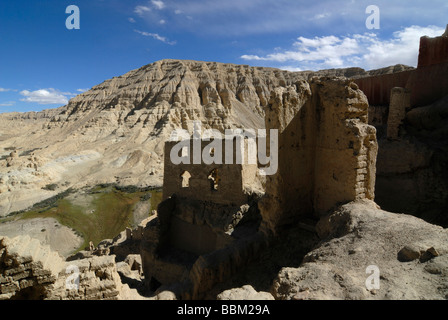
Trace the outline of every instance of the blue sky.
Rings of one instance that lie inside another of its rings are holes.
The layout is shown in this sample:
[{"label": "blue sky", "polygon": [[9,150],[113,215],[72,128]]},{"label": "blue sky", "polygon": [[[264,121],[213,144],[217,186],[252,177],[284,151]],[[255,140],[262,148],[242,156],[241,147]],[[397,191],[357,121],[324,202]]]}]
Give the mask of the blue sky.
[{"label": "blue sky", "polygon": [[[20,111],[38,111],[65,105],[69,99],[103,81],[161,59],[187,59],[274,67],[295,71],[359,66],[368,70],[400,63],[415,66],[417,62],[419,37],[423,35],[436,36],[442,34],[448,21],[448,0],[423,1],[419,0],[345,0],[339,1],[263,0],[61,0],[0,0],[0,112]],[[74,4],[80,9],[80,30],[66,29],[66,7]],[[380,29],[367,29],[366,20],[369,16],[365,9],[370,5],[376,5],[380,10]]]}]

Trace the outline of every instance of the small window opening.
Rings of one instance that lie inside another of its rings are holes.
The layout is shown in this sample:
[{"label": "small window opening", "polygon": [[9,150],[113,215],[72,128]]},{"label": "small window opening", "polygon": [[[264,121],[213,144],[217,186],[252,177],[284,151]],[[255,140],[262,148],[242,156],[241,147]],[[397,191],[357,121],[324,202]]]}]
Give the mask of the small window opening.
[{"label": "small window opening", "polygon": [[185,172],[181,175],[182,181],[182,188],[188,188],[190,186],[190,182],[191,174],[187,171],[183,171]]},{"label": "small window opening", "polygon": [[208,177],[209,181],[210,179],[211,186],[211,190],[213,191],[217,191],[219,188],[220,177],[219,176],[218,169],[215,169],[211,171]]}]

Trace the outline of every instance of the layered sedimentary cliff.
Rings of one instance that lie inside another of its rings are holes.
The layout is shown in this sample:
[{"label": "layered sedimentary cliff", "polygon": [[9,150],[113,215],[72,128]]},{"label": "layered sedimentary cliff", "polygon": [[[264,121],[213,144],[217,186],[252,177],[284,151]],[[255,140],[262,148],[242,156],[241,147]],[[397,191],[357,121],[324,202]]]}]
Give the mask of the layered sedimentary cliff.
[{"label": "layered sedimentary cliff", "polygon": [[[67,106],[52,111],[23,114],[5,114],[0,117],[2,157],[0,164],[0,215],[22,209],[70,186],[78,187],[103,182],[118,182],[124,184],[161,185],[163,170],[162,158],[164,142],[175,127],[192,130],[193,120],[200,120],[205,128],[225,129],[243,127],[256,129],[264,127],[263,112],[272,89],[280,85],[291,85],[298,75],[288,72],[274,69],[190,61],[163,60],[146,66],[119,77],[108,80],[71,100]],[[40,189],[48,184],[56,184],[60,187],[53,192]]]}]

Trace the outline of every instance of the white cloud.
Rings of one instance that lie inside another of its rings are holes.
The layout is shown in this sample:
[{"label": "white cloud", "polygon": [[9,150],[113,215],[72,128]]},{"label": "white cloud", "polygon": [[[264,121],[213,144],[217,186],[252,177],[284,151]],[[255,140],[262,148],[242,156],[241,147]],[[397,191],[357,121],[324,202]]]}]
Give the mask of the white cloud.
[{"label": "white cloud", "polygon": [[75,94],[67,92],[61,92],[58,90],[51,88],[46,89],[41,89],[34,91],[23,90],[19,93],[26,98],[21,99],[21,101],[37,103],[42,105],[49,104],[68,104],[68,96],[74,96]]},{"label": "white cloud", "polygon": [[131,23],[136,23],[136,20],[134,18],[130,17],[129,19],[128,17],[128,21]]},{"label": "white cloud", "polygon": [[292,61],[297,62],[313,62],[320,61],[324,64],[330,66],[339,67],[343,65],[343,58],[357,53],[359,50],[358,44],[355,39],[347,38],[340,38],[333,36],[328,36],[326,37],[318,37],[311,39],[299,37],[297,42],[292,45],[298,49],[292,51],[292,50],[270,54],[265,57],[261,57],[252,55],[243,55],[241,58],[249,60],[284,62]]},{"label": "white cloud", "polygon": [[161,19],[159,22],[159,24],[163,25],[167,23],[166,22],[164,19]]},{"label": "white cloud", "polygon": [[9,101],[1,103],[0,102],[0,107],[9,107],[15,105],[15,101]]},{"label": "white cloud", "polygon": [[157,0],[151,0],[151,2],[156,9],[161,10],[165,8],[165,3],[163,1]]},{"label": "white cloud", "polygon": [[78,89],[75,91],[82,93],[83,93],[89,90],[88,88],[83,88],[85,89]]},{"label": "white cloud", "polygon": [[12,90],[12,89],[1,88],[0,86],[0,92],[8,92]]},{"label": "white cloud", "polygon": [[[349,33],[361,33],[368,31],[365,27],[365,21],[368,16],[365,12],[369,2],[357,0],[353,1],[349,0],[336,1],[332,0],[309,1],[305,0],[228,0],[224,1],[220,0],[162,0],[166,6],[164,10],[169,9],[178,14],[183,14],[175,19],[170,20],[170,24],[179,29],[201,35],[214,36],[236,36],[241,37],[251,35],[290,35],[294,32],[300,32],[302,36],[317,35],[322,36],[324,31],[336,35]],[[374,4],[381,9],[382,33],[388,28],[386,32],[407,25],[446,25],[446,10],[440,10],[446,6],[446,0],[431,0],[431,6],[420,0],[375,0]],[[142,4],[151,8],[153,14],[160,12],[147,0],[140,0]],[[158,22],[162,17],[155,18],[151,15],[146,18],[151,22]],[[188,15],[194,19],[187,19]]]},{"label": "white cloud", "polygon": [[382,41],[376,38],[372,38],[366,52],[362,57],[366,65],[373,68],[392,65],[399,63],[413,66],[417,66],[419,49],[420,39],[423,36],[435,37],[443,34],[444,29],[434,26],[424,27],[412,26],[393,33],[393,38],[385,41]]},{"label": "white cloud", "polygon": [[154,33],[150,33],[138,30],[133,30],[136,32],[142,35],[147,37],[151,37],[164,43],[171,45],[175,45],[176,43],[175,41],[171,41],[167,38],[159,35],[160,34]]},{"label": "white cloud", "polygon": [[140,5],[135,7],[134,12],[135,13],[140,16],[144,15],[146,13],[151,11],[151,8],[150,8],[146,6],[142,6]]},{"label": "white cloud", "polygon": [[272,53],[264,56],[254,55],[244,55],[240,57],[245,60],[266,61],[281,63],[288,62],[288,69],[294,68],[315,70],[333,68],[339,68],[357,66],[369,69],[374,69],[397,64],[403,64],[412,66],[416,66],[418,57],[420,37],[426,35],[432,37],[441,35],[444,30],[439,27],[433,26],[426,27],[412,26],[393,33],[392,38],[383,40],[378,38],[377,34],[371,33],[358,34],[342,37],[338,37],[333,35],[320,37],[311,38],[299,37],[293,45],[293,49]]},{"label": "white cloud", "polygon": [[314,20],[318,20],[326,18],[332,15],[328,13],[323,13],[321,14],[316,14],[313,18]]},{"label": "white cloud", "polygon": [[279,69],[285,70],[293,72],[297,72],[304,71],[302,68],[291,66],[280,66]]}]

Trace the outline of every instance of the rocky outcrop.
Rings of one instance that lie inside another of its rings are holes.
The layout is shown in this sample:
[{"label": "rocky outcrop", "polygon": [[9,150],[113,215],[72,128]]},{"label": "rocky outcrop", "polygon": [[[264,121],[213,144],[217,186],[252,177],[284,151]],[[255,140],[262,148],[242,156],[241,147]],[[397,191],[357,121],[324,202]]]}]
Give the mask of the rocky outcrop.
[{"label": "rocky outcrop", "polygon": [[264,300],[274,300],[274,297],[270,293],[266,292],[257,292],[251,285],[247,285],[240,288],[235,288],[224,291],[217,296],[217,300],[259,300],[257,301]]},{"label": "rocky outcrop", "polygon": [[321,219],[316,228],[322,240],[318,247],[307,254],[299,268],[283,268],[274,282],[271,291],[275,299],[300,300],[316,300],[337,299],[360,300],[435,300],[448,298],[448,231],[408,215],[398,215],[380,210],[374,203],[364,201],[344,205],[329,216]]}]

